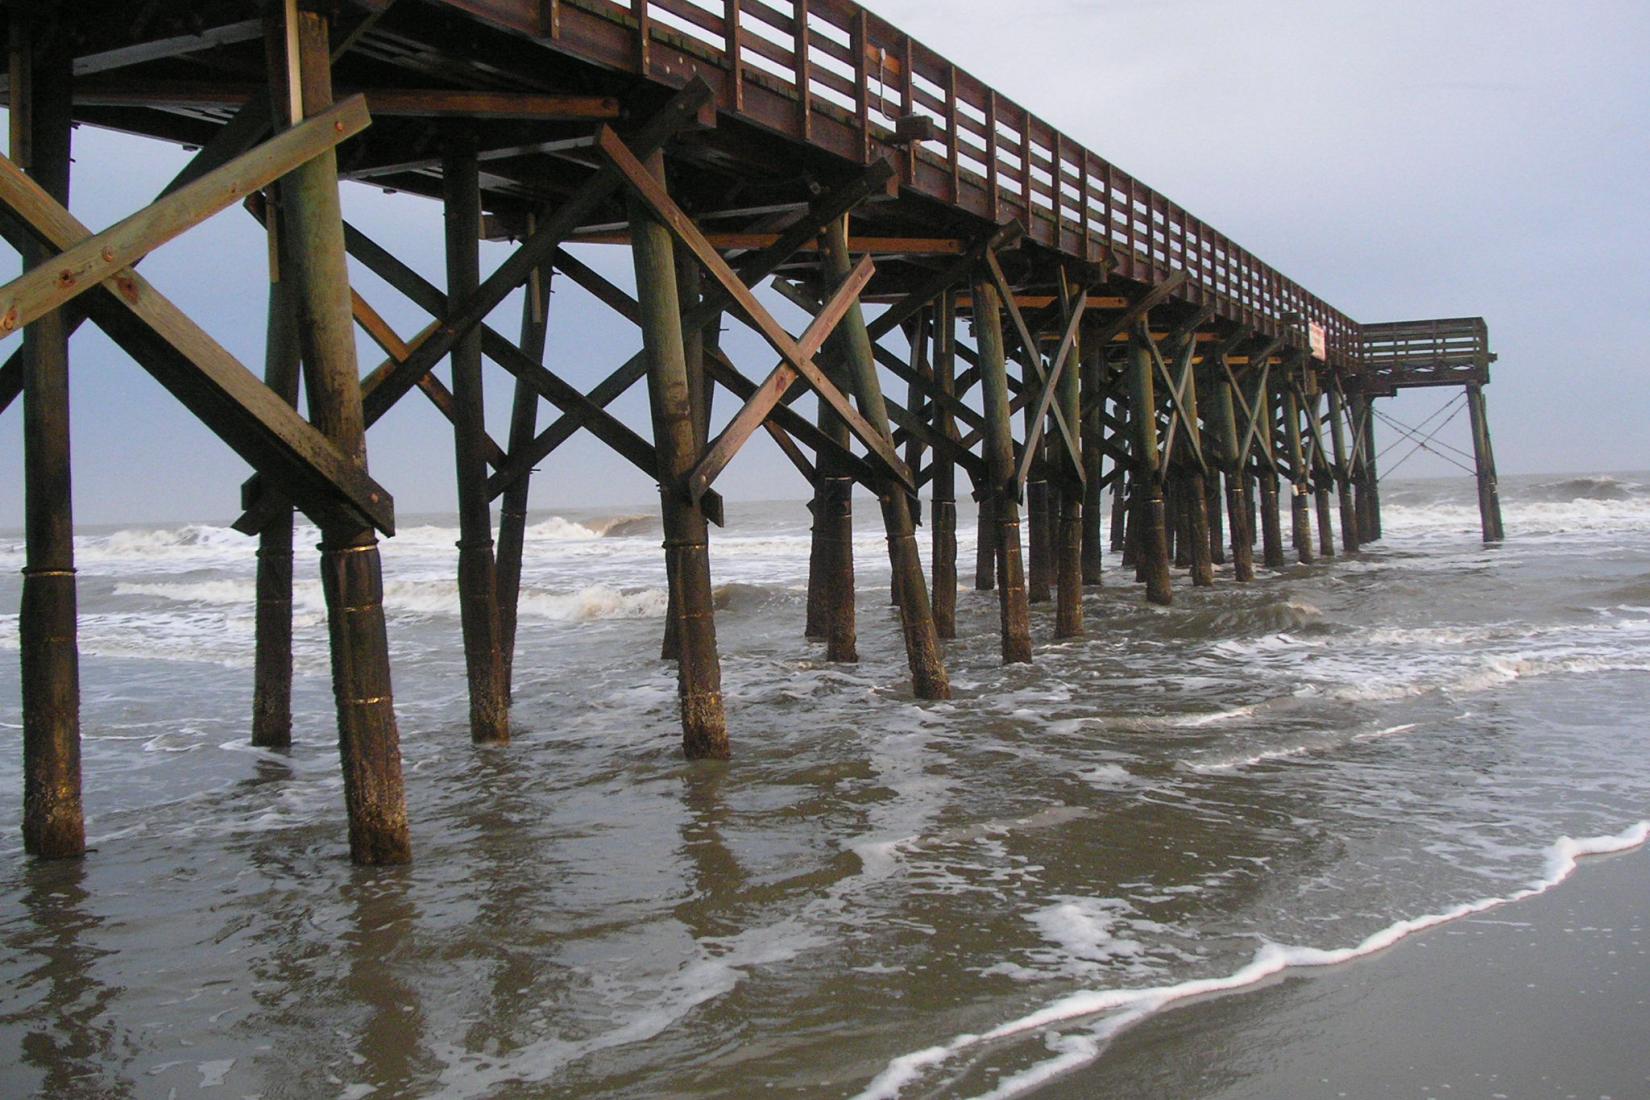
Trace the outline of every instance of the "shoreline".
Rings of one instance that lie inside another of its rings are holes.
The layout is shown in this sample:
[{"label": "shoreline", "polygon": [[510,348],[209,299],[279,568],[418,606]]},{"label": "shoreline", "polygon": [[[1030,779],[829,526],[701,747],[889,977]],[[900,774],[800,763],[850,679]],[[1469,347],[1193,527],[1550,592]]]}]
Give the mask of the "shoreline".
[{"label": "shoreline", "polygon": [[1108,1096],[1170,1096],[1194,1100],[1269,1100],[1280,1097],[1608,1097],[1614,1100],[1650,1095],[1650,1054],[1643,1041],[1650,1028],[1650,848],[1643,844],[1623,852],[1586,856],[1572,876],[1540,894],[1523,897],[1420,931],[1370,955],[1331,965],[1288,970],[1240,991],[1205,997],[1166,1008],[1111,1038],[1096,1061],[1022,1094],[1046,1098]]}]

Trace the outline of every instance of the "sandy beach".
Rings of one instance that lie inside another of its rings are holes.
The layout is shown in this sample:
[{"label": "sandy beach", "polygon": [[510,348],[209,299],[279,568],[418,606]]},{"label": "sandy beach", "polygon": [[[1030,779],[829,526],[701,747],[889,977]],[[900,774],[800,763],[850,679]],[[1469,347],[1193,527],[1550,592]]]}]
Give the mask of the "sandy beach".
[{"label": "sandy beach", "polygon": [[1293,971],[1259,988],[1177,1006],[1120,1035],[1094,1066],[1050,1084],[1039,1096],[1248,1100],[1373,1097],[1622,1100],[1650,1095],[1650,848],[1585,860],[1571,879],[1543,894],[1418,934],[1375,956],[1340,966]]}]

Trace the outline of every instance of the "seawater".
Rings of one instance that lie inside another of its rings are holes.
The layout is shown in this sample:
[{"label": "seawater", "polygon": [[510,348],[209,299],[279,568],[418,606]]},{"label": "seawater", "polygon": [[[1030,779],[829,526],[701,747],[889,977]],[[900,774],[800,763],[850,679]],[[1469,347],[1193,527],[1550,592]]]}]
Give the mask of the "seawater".
[{"label": "seawater", "polygon": [[[451,523],[413,521],[384,546],[387,608],[416,862],[405,869],[359,869],[348,864],[319,585],[299,559],[295,748],[286,753],[249,747],[254,548],[215,525],[94,530],[78,537],[85,783],[91,853],[84,862],[34,864],[20,851],[20,748],[0,759],[0,1017],[0,1096],[532,1097],[1020,1095],[1099,1057],[1117,1030],[1188,995],[1238,988],[1286,967],[1347,960],[1425,926],[1560,883],[1579,854],[1643,843],[1650,798],[1650,474],[1505,479],[1506,545],[1481,546],[1471,482],[1395,481],[1382,487],[1386,539],[1358,554],[1195,590],[1178,580],[1173,608],[1153,608],[1111,555],[1104,587],[1086,594],[1087,639],[1052,644],[1052,608],[1033,608],[1034,665],[1000,666],[995,595],[971,590],[972,520],[961,531],[959,639],[946,650],[956,698],[929,704],[911,698],[874,505],[859,504],[859,664],[831,665],[802,637],[809,519],[800,502],[734,505],[711,550],[733,759],[727,766],[681,761],[672,668],[656,660],[666,602],[655,512],[539,512],[528,532],[510,747],[478,750],[468,742]],[[0,607],[16,608],[21,538],[0,535]],[[19,729],[16,655],[0,663],[0,724]],[[0,617],[0,647],[16,648],[15,615]]]}]

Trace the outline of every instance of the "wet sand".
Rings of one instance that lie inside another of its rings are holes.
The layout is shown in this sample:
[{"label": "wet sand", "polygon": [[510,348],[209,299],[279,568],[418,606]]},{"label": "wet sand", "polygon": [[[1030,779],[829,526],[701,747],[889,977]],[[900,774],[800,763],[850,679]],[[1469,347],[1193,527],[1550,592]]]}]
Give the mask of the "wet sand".
[{"label": "wet sand", "polygon": [[1543,894],[1421,933],[1379,954],[1349,964],[1290,972],[1255,990],[1197,1001],[1167,1011],[1119,1036],[1095,1065],[1049,1084],[1038,1097],[1188,1098],[1194,1100],[1277,1100],[1320,1097],[1506,1098],[1650,1098],[1650,847],[1619,855],[1585,859],[1571,879]]}]

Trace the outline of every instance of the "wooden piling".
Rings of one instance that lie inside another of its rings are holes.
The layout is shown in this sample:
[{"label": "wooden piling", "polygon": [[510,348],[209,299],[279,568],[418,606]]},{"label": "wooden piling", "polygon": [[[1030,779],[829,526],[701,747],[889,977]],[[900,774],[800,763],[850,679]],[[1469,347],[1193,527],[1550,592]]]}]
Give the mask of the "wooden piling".
[{"label": "wooden piling", "polygon": [[[827,661],[849,663],[857,661],[852,502],[853,481],[831,451],[819,453],[812,505],[812,529],[809,576],[807,637],[825,639]],[[817,427],[843,447],[849,446],[852,438],[847,426],[823,401],[818,402]],[[827,346],[833,350],[820,364],[837,387],[846,391],[846,369],[833,341]]]},{"label": "wooden piling", "polygon": [[1133,494],[1138,498],[1133,524],[1136,529],[1138,564],[1144,574],[1148,601],[1164,605],[1172,603],[1169,550],[1166,533],[1163,477],[1159,458],[1155,395],[1152,374],[1151,334],[1143,319],[1136,327],[1128,349],[1127,374],[1130,402],[1134,466]]},{"label": "wooden piling", "polygon": [[[1028,596],[1025,586],[1021,553],[1019,514],[1000,301],[995,287],[989,279],[977,279],[973,288],[974,326],[979,350],[981,383],[986,425],[984,450],[988,472],[987,494],[992,503],[991,525],[997,566],[1003,663],[1022,663],[1031,661]],[[981,541],[988,536],[982,523]]]},{"label": "wooden piling", "polygon": [[1318,548],[1319,557],[1330,558],[1335,557],[1335,545],[1334,534],[1331,522],[1331,507],[1329,482],[1330,478],[1327,472],[1320,470],[1314,479],[1314,495],[1317,518]]},{"label": "wooden piling", "polygon": [[1482,537],[1485,542],[1497,542],[1505,539],[1499,499],[1498,483],[1493,450],[1487,419],[1487,412],[1482,386],[1472,382],[1466,388],[1467,403],[1473,445]]},{"label": "wooden piling", "polygon": [[1102,521],[1104,512],[1103,460],[1104,456],[1102,420],[1103,414],[1102,375],[1104,364],[1104,349],[1093,347],[1079,360],[1081,371],[1079,380],[1080,408],[1089,410],[1087,417],[1081,417],[1081,449],[1085,477],[1081,506],[1081,574],[1083,585],[1100,586],[1103,581],[1103,540]]},{"label": "wooden piling", "polygon": [[1207,520],[1209,555],[1214,565],[1226,565],[1226,551],[1222,494],[1220,486],[1221,477],[1217,469],[1211,468],[1209,475],[1205,479],[1205,500],[1204,507]]},{"label": "wooden piling", "polygon": [[[459,529],[458,582],[462,631],[469,688],[471,737],[477,745],[509,741],[508,693],[503,654],[489,497],[480,330],[473,327],[457,341],[451,353],[452,394]],[[448,300],[455,303],[470,298],[480,284],[479,246],[481,223],[479,168],[473,145],[456,138],[459,147],[442,158]]]},{"label": "wooden piling", "polygon": [[1337,372],[1331,377],[1328,398],[1331,441],[1343,548],[1348,553],[1355,553],[1359,548],[1360,529],[1352,492],[1353,475],[1350,465],[1345,433],[1345,421],[1347,409],[1339,376]]},{"label": "wooden piling", "polygon": [[[1253,580],[1253,540],[1248,529],[1249,517],[1246,488],[1247,474],[1240,466],[1239,443],[1235,401],[1231,385],[1224,372],[1206,371],[1203,393],[1209,431],[1205,435],[1206,453],[1212,456],[1215,468],[1212,472],[1216,484],[1224,477],[1225,504],[1231,536],[1229,541],[1234,579],[1240,583]],[[1211,485],[1211,521],[1218,517],[1221,504],[1219,490]],[[1211,538],[1218,542],[1220,537],[1212,531]]]},{"label": "wooden piling", "polygon": [[1186,514],[1185,532],[1193,586],[1208,587],[1213,585],[1213,561],[1207,504],[1208,494],[1200,456],[1203,452],[1201,417],[1196,373],[1192,368],[1191,357],[1195,352],[1195,333],[1188,333],[1186,339],[1190,342],[1182,354],[1185,379],[1182,396],[1182,422],[1183,488],[1180,505]]},{"label": "wooden piling", "polygon": [[[931,533],[932,543],[932,602],[936,631],[940,639],[956,638],[957,560],[956,466],[937,449],[933,460]],[[935,388],[943,398],[952,397],[955,391],[955,323],[953,294],[946,292],[938,298],[935,309],[933,365]],[[944,399],[932,403],[934,431],[942,438],[956,439],[954,417]]]},{"label": "wooden piling", "polygon": [[[943,662],[916,539],[909,494],[890,477],[877,487],[887,539],[893,589],[898,596],[903,637],[916,697],[923,699],[949,699],[949,682]],[[833,335],[838,344],[857,406],[866,420],[892,443],[887,408],[882,395],[871,340],[857,299],[847,310]],[[849,251],[847,216],[834,220],[824,233],[826,278],[834,285],[848,278],[853,266]]]},{"label": "wooden piling", "polygon": [[981,486],[977,509],[977,533],[975,587],[977,591],[989,591],[994,589],[996,582],[996,571],[998,531],[995,519],[995,497],[988,486]]},{"label": "wooden piling", "polygon": [[[1084,583],[1083,541],[1084,527],[1082,515],[1085,487],[1070,455],[1051,446],[1050,454],[1059,456],[1059,462],[1051,472],[1058,495],[1058,523],[1054,551],[1057,594],[1054,637],[1062,640],[1082,637],[1084,633],[1082,594]],[[1081,409],[1081,365],[1084,361],[1083,348],[1080,342],[1068,352],[1071,358],[1057,381],[1057,399],[1061,417],[1076,435],[1078,456],[1085,457]]]},{"label": "wooden piling", "polygon": [[[513,678],[525,533],[532,471],[528,469],[501,493],[496,570],[503,673],[506,690],[513,697]],[[533,269],[525,286],[518,346],[527,359],[540,364],[544,358],[553,270],[548,264]],[[515,383],[508,440],[509,453],[516,454],[531,443],[536,434],[540,396],[525,375],[518,377]],[[536,227],[536,218],[529,218],[529,233]]]},{"label": "wooden piling", "polygon": [[[688,494],[686,481],[697,461],[695,419],[690,394],[672,236],[646,204],[632,194],[628,198],[631,239],[659,476],[668,575],[676,590],[675,611],[679,641],[678,686],[685,755],[690,759],[727,759],[730,751],[721,691],[708,551],[708,522],[700,505]],[[663,158],[656,154],[648,159],[649,172],[663,180]]]},{"label": "wooden piling", "polygon": [[[293,669],[292,644],[294,545],[294,511],[286,504],[260,531],[257,551],[253,714],[251,744],[266,748],[285,748],[292,743],[291,697]],[[297,405],[300,368],[299,337],[296,326],[296,305],[287,280],[281,277],[282,263],[277,259],[272,272],[266,332],[265,382],[291,405]],[[279,232],[275,229],[275,255],[279,254]]]},{"label": "wooden piling", "polygon": [[[411,855],[382,600],[381,561],[373,529],[330,523],[322,529],[322,580],[328,608],[334,686],[352,859],[361,864],[405,863]],[[282,183],[285,247],[298,306],[300,339],[311,418],[323,434],[366,469],[365,431],[342,228],[335,154],[329,150],[290,173]],[[298,12],[296,33],[303,114],[308,117],[332,105],[329,21],[323,13],[306,9]]]},{"label": "wooden piling", "polygon": [[[70,455],[68,324],[64,309],[48,312],[24,328],[21,352],[26,546],[19,620],[24,766],[23,832],[25,852],[41,858],[76,858],[86,852],[81,781],[77,622]],[[53,198],[66,205],[70,196],[72,59],[67,27],[25,8],[11,13],[10,117],[12,158]],[[30,241],[21,249],[25,271],[51,261],[53,251]]]},{"label": "wooden piling", "polygon": [[1292,472],[1291,499],[1292,540],[1299,562],[1308,563],[1315,561],[1310,518],[1310,474],[1306,466],[1300,428],[1300,404],[1292,388],[1287,388],[1283,396],[1285,442],[1288,449],[1289,467]]}]

